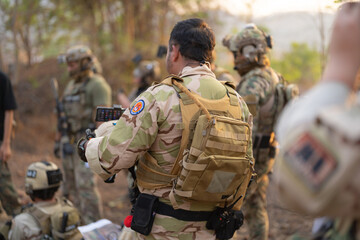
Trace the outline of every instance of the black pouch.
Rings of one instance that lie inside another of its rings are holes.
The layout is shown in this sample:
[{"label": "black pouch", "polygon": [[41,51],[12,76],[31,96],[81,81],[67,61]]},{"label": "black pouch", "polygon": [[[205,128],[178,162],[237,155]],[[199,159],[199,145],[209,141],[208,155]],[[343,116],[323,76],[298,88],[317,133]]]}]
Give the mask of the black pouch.
[{"label": "black pouch", "polygon": [[214,230],[216,234],[216,238],[220,240],[224,240],[231,239],[233,236],[236,230],[237,230],[243,225],[243,221],[244,217],[241,211],[235,211],[230,209],[222,208],[217,208],[213,213],[206,225],[207,229]]},{"label": "black pouch", "polygon": [[155,210],[157,206],[158,201],[158,197],[152,195],[141,193],[138,197],[133,209],[134,209],[133,214],[133,218],[131,224],[131,228],[135,231],[144,235],[148,235],[151,231],[153,223],[155,216]]}]

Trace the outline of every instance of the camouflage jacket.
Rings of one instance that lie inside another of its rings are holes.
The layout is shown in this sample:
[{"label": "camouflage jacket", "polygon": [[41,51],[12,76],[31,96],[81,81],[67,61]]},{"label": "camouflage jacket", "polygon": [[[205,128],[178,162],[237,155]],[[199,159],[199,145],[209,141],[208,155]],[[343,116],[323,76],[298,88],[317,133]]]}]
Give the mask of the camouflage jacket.
[{"label": "camouflage jacket", "polygon": [[272,131],[273,133],[275,112],[274,99],[275,86],[279,81],[277,75],[273,69],[269,67],[257,67],[240,77],[242,78],[237,88],[238,93],[244,98],[249,107],[250,112],[253,114],[254,118],[253,133],[253,137],[258,134],[270,135]]},{"label": "camouflage jacket", "polygon": [[86,76],[79,80],[71,80],[67,85],[64,91],[62,99],[64,106],[65,113],[67,117],[71,134],[72,133],[75,133],[90,127],[91,128],[95,128],[95,114],[94,112],[97,106],[111,106],[111,91],[110,87],[104,78],[100,75],[90,72],[88,76]]},{"label": "camouflage jacket", "polygon": [[[87,146],[86,155],[91,168],[104,179],[118,172],[122,169],[126,169],[134,165],[137,159],[147,152],[157,160],[158,165],[162,167],[165,171],[170,171],[178,154],[182,133],[182,119],[180,110],[179,99],[177,93],[173,87],[162,84],[158,84],[151,87],[143,93],[133,102],[131,107],[125,111],[112,131],[104,136],[95,138],[90,140]],[[187,88],[205,98],[212,99],[219,99],[224,97],[226,93],[226,89],[220,82],[216,80],[215,76],[207,66],[204,65],[197,68],[185,67],[180,74]],[[194,210],[212,210],[214,206],[207,206],[203,204],[194,202],[180,202],[179,208]],[[140,189],[140,191],[158,196],[167,202],[170,188],[155,189],[157,190]],[[238,98],[242,111],[243,120],[252,126],[252,117],[245,103],[239,95]],[[252,151],[251,142],[249,142],[248,153],[250,160],[252,157]]]}]

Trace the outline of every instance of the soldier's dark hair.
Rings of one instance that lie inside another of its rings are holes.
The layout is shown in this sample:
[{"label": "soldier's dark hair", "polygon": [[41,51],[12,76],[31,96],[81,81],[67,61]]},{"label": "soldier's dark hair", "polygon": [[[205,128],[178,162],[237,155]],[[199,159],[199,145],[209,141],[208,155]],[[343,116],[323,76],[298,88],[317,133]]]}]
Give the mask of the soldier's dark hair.
[{"label": "soldier's dark hair", "polygon": [[188,59],[190,59],[201,62],[205,61],[212,62],[212,52],[215,46],[215,38],[214,34],[212,30],[204,20],[196,18],[192,18],[190,19],[184,20],[177,23],[174,27],[171,33],[169,42],[170,48],[170,52],[172,49],[171,44],[178,44],[181,55]]},{"label": "soldier's dark hair", "polygon": [[59,188],[59,186],[57,186],[55,187],[46,189],[38,190],[32,190],[34,191],[30,194],[29,195],[30,197],[34,202],[35,198],[39,198],[43,200],[50,200],[52,199]]}]

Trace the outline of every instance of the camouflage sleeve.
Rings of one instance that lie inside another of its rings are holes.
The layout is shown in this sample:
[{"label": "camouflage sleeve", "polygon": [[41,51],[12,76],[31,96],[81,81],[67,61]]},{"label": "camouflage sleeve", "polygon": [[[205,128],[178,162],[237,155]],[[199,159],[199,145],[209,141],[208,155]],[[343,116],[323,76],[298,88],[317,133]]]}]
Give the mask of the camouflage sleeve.
[{"label": "camouflage sleeve", "polygon": [[93,107],[95,108],[98,106],[111,106],[111,90],[109,86],[104,79],[100,78],[95,80],[92,87],[92,99]]},{"label": "camouflage sleeve", "polygon": [[238,94],[239,103],[242,110],[243,121],[247,122],[250,126],[251,131],[250,132],[250,138],[247,150],[247,154],[248,159],[253,159],[253,154],[252,137],[253,119],[253,117],[250,111],[249,110],[247,105],[240,95]]},{"label": "camouflage sleeve", "polygon": [[256,132],[258,128],[260,107],[266,103],[272,95],[273,91],[273,86],[266,79],[259,75],[254,75],[249,78],[242,81],[239,91],[238,89],[238,93],[243,97],[249,108],[249,110],[253,116],[253,121],[254,123],[253,128],[253,132]]},{"label": "camouflage sleeve", "polygon": [[119,172],[121,169],[128,168],[134,165],[138,157],[146,152],[151,146],[157,137],[158,127],[157,121],[160,113],[160,110],[154,96],[153,96],[151,91],[147,90],[138,97],[132,104],[130,108],[125,111],[121,118],[117,121],[116,125],[110,135],[92,139],[89,141],[86,152],[86,156],[90,166],[94,172],[104,179],[106,179],[115,173]]}]

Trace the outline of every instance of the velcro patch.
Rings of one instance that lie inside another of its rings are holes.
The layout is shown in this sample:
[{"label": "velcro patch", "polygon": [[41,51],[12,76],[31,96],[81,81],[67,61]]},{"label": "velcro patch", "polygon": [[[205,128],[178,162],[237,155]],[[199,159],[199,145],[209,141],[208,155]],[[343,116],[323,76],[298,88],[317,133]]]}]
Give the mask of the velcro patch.
[{"label": "velcro patch", "polygon": [[329,151],[323,146],[324,145],[308,133],[304,133],[299,139],[296,143],[292,145],[290,149],[286,151],[284,156],[285,162],[290,165],[297,174],[301,179],[310,189],[314,191],[318,191],[322,187],[324,182],[334,173],[338,165],[336,160]]},{"label": "velcro patch", "polygon": [[137,101],[130,111],[130,112],[132,115],[136,115],[142,112],[145,107],[145,102],[142,100],[138,100],[140,101]]},{"label": "velcro patch", "polygon": [[26,176],[29,178],[36,178],[37,172],[36,170],[28,170]]}]

